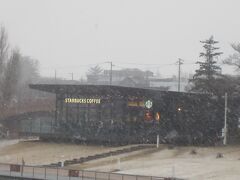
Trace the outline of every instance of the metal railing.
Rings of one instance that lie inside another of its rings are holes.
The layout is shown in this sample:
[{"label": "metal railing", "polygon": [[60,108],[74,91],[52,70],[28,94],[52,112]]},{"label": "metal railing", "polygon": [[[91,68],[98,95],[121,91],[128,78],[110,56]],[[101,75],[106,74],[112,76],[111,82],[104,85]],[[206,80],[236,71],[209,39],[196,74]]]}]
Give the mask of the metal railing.
[{"label": "metal railing", "polygon": [[43,180],[180,180],[180,179],[171,177],[167,177],[145,176],[139,175],[121,174],[117,173],[101,172],[84,170],[80,170],[68,169],[51,167],[33,166],[14,164],[6,164],[0,163],[0,175],[4,176],[21,177],[36,179]]}]

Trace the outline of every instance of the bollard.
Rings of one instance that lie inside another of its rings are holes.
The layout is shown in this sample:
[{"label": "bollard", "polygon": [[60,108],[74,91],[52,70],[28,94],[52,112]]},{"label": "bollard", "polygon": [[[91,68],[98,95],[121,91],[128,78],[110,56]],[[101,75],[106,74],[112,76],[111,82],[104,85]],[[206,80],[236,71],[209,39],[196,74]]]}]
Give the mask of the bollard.
[{"label": "bollard", "polygon": [[58,180],[58,166],[57,168],[57,180]]},{"label": "bollard", "polygon": [[23,168],[24,168],[22,164],[21,169],[21,176],[23,176]]},{"label": "bollard", "polygon": [[172,169],[172,177],[174,180],[175,174],[175,166],[173,166]]},{"label": "bollard", "polygon": [[33,178],[34,176],[34,166],[33,168]]},{"label": "bollard", "polygon": [[45,180],[46,180],[46,168],[43,170],[45,170],[44,175],[45,173]]},{"label": "bollard", "polygon": [[121,161],[119,156],[118,158],[118,169],[120,172],[121,168]]}]

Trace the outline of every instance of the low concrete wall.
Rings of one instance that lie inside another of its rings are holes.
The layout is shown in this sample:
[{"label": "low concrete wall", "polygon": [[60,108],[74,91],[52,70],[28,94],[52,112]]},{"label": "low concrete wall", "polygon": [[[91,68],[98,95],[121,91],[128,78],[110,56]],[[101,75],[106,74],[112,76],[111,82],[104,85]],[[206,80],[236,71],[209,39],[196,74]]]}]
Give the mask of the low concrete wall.
[{"label": "low concrete wall", "polygon": [[44,179],[30,178],[22,177],[18,177],[8,176],[0,175],[0,180],[42,180]]}]

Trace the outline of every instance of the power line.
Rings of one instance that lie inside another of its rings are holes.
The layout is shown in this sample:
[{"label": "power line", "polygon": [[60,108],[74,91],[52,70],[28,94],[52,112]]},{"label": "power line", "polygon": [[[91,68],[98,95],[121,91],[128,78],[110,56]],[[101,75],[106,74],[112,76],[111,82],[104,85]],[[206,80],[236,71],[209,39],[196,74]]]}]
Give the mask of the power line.
[{"label": "power line", "polygon": [[[100,62],[102,63],[89,64],[77,65],[67,66],[51,67],[42,67],[39,69],[69,69],[84,68],[98,65],[102,65],[106,63],[107,62]],[[175,63],[161,64],[150,64],[134,63],[116,63],[122,65],[126,64],[127,65],[148,66],[155,66],[153,67],[147,67],[150,68],[162,68],[162,67],[175,65]],[[182,65],[196,65],[196,63],[185,63]],[[128,66],[122,66],[116,65],[119,67],[127,68],[126,67]]]},{"label": "power line", "polygon": [[146,66],[152,66],[165,65],[172,65],[175,63],[161,64],[157,63],[159,64],[151,64],[137,63],[119,63],[118,61],[118,64],[124,64],[133,65]]},{"label": "power line", "polygon": [[[165,68],[167,66],[172,66],[176,64],[173,63],[171,64],[157,64],[153,66],[155,67],[149,67],[149,66],[145,68],[150,69],[154,69]],[[125,68],[130,68],[130,66],[116,65],[115,64],[116,67]],[[135,66],[133,67],[136,68],[138,64],[131,64]],[[117,63],[120,64],[122,63]],[[146,64],[145,66],[147,66]],[[151,64],[150,66],[152,66]]]},{"label": "power line", "polygon": [[73,69],[78,68],[82,68],[94,66],[99,65],[105,64],[105,62],[100,62],[102,63],[88,64],[78,65],[66,66],[52,67],[41,67],[41,69],[64,69],[75,68]]},{"label": "power line", "polygon": [[[111,62],[107,62],[108,63],[110,63],[110,70],[109,81],[111,85],[111,78],[112,67],[114,66],[118,69],[123,68],[121,69],[133,68],[137,68],[142,69],[143,67],[141,66],[145,66],[146,69],[149,70],[163,69],[167,67],[168,66],[172,66],[177,64],[175,63],[171,63],[155,64],[131,63],[117,63],[117,65],[116,66],[115,62],[113,66],[112,60]],[[48,69],[54,71],[55,80],[58,73],[58,76],[64,72],[62,71],[72,70],[69,72],[75,72],[76,75],[76,69],[85,68],[85,69],[88,67],[100,65],[106,64],[106,62],[106,61],[104,62],[96,63],[79,65],[75,66],[67,66],[55,68],[53,67],[43,68],[39,68],[42,70],[46,70]],[[195,63],[183,63],[185,64],[180,64],[184,66],[191,65],[198,65]],[[133,65],[134,65],[134,67],[130,66]],[[118,65],[119,64],[121,65]],[[72,78],[73,80],[73,77]]]}]

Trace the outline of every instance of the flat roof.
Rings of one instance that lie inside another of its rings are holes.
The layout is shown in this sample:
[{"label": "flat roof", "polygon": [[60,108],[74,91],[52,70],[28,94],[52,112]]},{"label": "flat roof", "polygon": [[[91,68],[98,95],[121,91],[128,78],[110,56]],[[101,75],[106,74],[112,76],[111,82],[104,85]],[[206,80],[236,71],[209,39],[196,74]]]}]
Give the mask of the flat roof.
[{"label": "flat roof", "polygon": [[84,84],[80,85],[72,84],[30,84],[29,86],[30,88],[42,91],[58,94],[74,94],[95,95],[107,95],[111,96],[111,95],[115,96],[119,95],[124,96],[146,96],[163,95],[167,94],[172,95],[198,95],[202,95],[204,94],[189,93],[183,92],[163,91],[154,89],[146,88],[142,88],[128,87],[120,86],[100,85],[88,85]]}]

